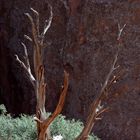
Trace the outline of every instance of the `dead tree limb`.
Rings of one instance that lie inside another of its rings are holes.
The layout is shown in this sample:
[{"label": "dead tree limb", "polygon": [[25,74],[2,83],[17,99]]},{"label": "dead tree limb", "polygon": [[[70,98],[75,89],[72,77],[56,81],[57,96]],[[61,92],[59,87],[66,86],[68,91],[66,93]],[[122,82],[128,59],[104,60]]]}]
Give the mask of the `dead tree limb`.
[{"label": "dead tree limb", "polygon": [[44,133],[45,135],[45,132],[48,128],[51,123],[52,121],[53,123],[53,121],[61,112],[63,108],[65,100],[68,87],[68,78],[69,76],[67,72],[65,70],[64,75],[64,87],[62,93],[61,93],[59,101],[55,110],[52,114],[53,115],[48,116],[50,117],[48,118],[42,122],[40,123],[42,127],[42,129],[39,136],[39,140],[41,140],[45,137]]},{"label": "dead tree limb", "polygon": [[36,117],[34,117],[35,121],[37,122],[38,140],[50,140],[52,139],[50,135],[49,128],[49,126],[52,122],[61,112],[63,108],[67,92],[68,86],[69,75],[65,70],[64,73],[64,87],[60,96],[60,98],[57,106],[54,112],[47,118],[46,113],[45,107],[46,95],[46,85],[45,80],[43,59],[45,44],[44,45],[44,40],[46,33],[50,27],[52,22],[53,16],[52,7],[49,5],[48,4],[50,11],[50,15],[49,19],[45,21],[44,29],[40,34],[39,27],[39,13],[35,10],[32,7],[31,10],[36,17],[35,22],[32,16],[28,13],[25,13],[25,14],[28,18],[31,24],[32,30],[32,37],[27,36],[29,35],[24,35],[24,37],[33,43],[33,62],[34,66],[35,78],[31,72],[31,70],[28,55],[26,46],[23,42],[22,45],[24,47],[25,59],[25,63],[24,63],[19,59],[17,55],[16,54],[16,59],[29,74],[30,79],[33,83],[34,80],[34,84],[36,95],[37,100],[36,111]]},{"label": "dead tree limb", "polygon": [[110,78],[112,74],[115,69],[115,65],[117,60],[118,54],[118,52],[115,56],[115,58],[112,66],[111,67],[109,72],[103,85],[100,92],[97,96],[95,100],[95,102],[94,100],[92,104],[91,102],[89,114],[87,120],[85,124],[85,126],[83,130],[79,136],[76,140],[87,140],[89,135],[90,134],[93,127],[97,118],[98,115],[107,110],[105,109],[104,108],[101,112],[100,108],[98,112],[98,107],[99,107],[104,96],[105,90],[108,84]]},{"label": "dead tree limb", "polygon": [[117,51],[115,55],[113,63],[110,69],[109,73],[108,73],[104,83],[99,93],[93,102],[91,103],[88,117],[87,118],[85,125],[81,133],[76,139],[77,140],[87,140],[89,135],[90,134],[93,127],[97,119],[98,120],[102,118],[98,118],[99,115],[106,111],[108,111],[109,108],[107,108],[101,107],[102,100],[103,100],[106,94],[106,90],[109,84],[110,87],[112,83],[116,78],[115,76],[114,79],[109,83],[111,77],[113,73],[118,67],[119,66],[115,67],[117,61],[119,50],[120,42],[120,38],[123,31],[126,25],[126,23],[121,29],[119,23],[118,25],[119,30],[117,39],[118,43],[118,46]]}]

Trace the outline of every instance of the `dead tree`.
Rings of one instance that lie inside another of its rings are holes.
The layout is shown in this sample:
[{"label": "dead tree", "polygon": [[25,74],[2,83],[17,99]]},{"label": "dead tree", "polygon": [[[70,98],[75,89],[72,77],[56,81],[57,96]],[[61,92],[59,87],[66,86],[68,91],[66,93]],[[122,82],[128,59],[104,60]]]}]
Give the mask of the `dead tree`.
[{"label": "dead tree", "polygon": [[43,57],[45,45],[44,42],[45,35],[49,28],[50,28],[52,21],[53,17],[52,8],[49,4],[50,14],[50,16],[48,20],[45,21],[45,24],[43,32],[40,33],[39,20],[39,13],[35,10],[32,7],[31,10],[36,17],[35,21],[33,18],[29,13],[25,13],[31,23],[32,29],[32,38],[26,35],[25,34],[25,38],[32,42],[33,46],[33,60],[35,76],[31,73],[31,69],[28,56],[26,45],[23,42],[22,45],[24,48],[26,62],[24,63],[19,59],[17,55],[16,56],[17,60],[23,67],[27,72],[30,80],[34,86],[36,94],[37,103],[36,108],[36,115],[34,118],[37,123],[38,139],[39,140],[50,140],[52,139],[49,132],[49,129],[48,129],[51,123],[61,112],[63,108],[67,91],[68,87],[68,79],[69,75],[65,70],[64,73],[64,83],[63,87],[62,92],[60,95],[60,98],[56,108],[54,112],[47,118],[46,113],[45,107],[46,93],[46,86],[44,74],[44,70]]},{"label": "dead tree", "polygon": [[89,135],[91,132],[94,125],[96,121],[102,119],[98,117],[101,115],[101,114],[109,109],[108,107],[106,108],[105,109],[102,105],[102,102],[105,97],[106,95],[107,97],[107,90],[112,84],[113,83],[118,79],[118,76],[113,76],[112,80],[110,80],[113,73],[119,66],[115,67],[117,60],[118,56],[120,47],[120,38],[124,28],[125,28],[126,24],[121,28],[120,27],[119,23],[118,25],[119,31],[117,39],[118,42],[117,51],[115,55],[114,60],[109,72],[101,89],[99,93],[93,102],[91,103],[89,111],[89,115],[88,116],[84,127],[81,133],[76,139],[77,140],[87,140]]}]

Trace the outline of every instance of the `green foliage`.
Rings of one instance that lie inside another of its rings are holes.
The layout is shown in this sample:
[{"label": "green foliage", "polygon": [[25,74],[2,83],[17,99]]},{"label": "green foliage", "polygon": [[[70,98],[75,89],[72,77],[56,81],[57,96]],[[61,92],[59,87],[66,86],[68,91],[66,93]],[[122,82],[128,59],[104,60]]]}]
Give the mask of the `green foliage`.
[{"label": "green foliage", "polygon": [[0,110],[2,114],[6,114],[7,112],[6,108],[3,104],[1,105],[0,106]]},{"label": "green foliage", "polygon": [[[7,113],[5,108],[2,104],[0,107],[0,109],[2,113],[0,116],[0,140],[35,140],[37,139],[37,135],[36,124],[32,116],[21,115],[21,117],[16,118],[12,118],[9,114],[5,114]],[[54,121],[51,126],[50,128],[51,130],[52,136],[60,135],[60,133],[63,137],[63,140],[73,140],[79,135],[83,128],[83,123],[79,121],[75,121],[74,119],[70,120],[66,120],[65,116],[59,115]],[[98,138],[92,135],[93,136],[90,136],[89,140],[99,140]]]},{"label": "green foliage", "polygon": [[54,120],[54,121],[52,125],[51,126],[52,131],[53,129],[52,134],[53,135],[57,135],[61,134],[62,135],[64,139],[71,140],[75,138],[73,137],[77,137],[83,127],[81,122],[73,120],[66,120],[64,116],[60,115]]},{"label": "green foliage", "polygon": [[5,114],[7,113],[6,108],[2,105],[0,105],[0,109],[2,113],[0,117],[0,140],[35,140],[37,136],[36,131],[36,125],[33,119],[32,118],[32,117],[24,115],[21,115],[21,117],[13,119],[9,114]]},{"label": "green foliage", "polygon": [[[70,120],[66,120],[65,116],[59,115],[54,121],[51,126],[52,134],[53,135],[57,135],[61,134],[63,136],[64,140],[73,140],[79,135],[83,128],[84,127],[82,122],[78,121],[73,120],[75,119]],[[89,140],[100,140],[95,136],[93,135],[89,137]]]},{"label": "green foliage", "polygon": [[27,116],[24,116],[26,115],[20,117],[20,118],[13,119],[10,115],[1,115],[0,118],[0,140],[35,140],[37,136],[36,132],[36,128],[35,123],[31,117]]}]

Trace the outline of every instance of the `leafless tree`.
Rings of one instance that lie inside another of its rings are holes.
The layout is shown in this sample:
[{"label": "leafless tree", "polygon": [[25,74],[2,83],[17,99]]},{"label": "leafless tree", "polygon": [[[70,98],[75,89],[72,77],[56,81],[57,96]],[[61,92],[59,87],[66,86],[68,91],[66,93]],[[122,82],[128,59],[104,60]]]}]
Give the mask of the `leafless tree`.
[{"label": "leafless tree", "polygon": [[50,135],[49,128],[49,127],[51,123],[61,112],[63,108],[68,87],[69,74],[65,71],[64,72],[64,83],[62,91],[60,95],[60,98],[56,108],[54,112],[48,117],[46,115],[45,103],[46,97],[46,86],[44,74],[44,70],[43,57],[45,45],[44,40],[46,34],[51,25],[53,17],[52,7],[48,4],[50,11],[50,15],[49,19],[45,21],[44,29],[43,32],[40,33],[40,28],[39,13],[35,10],[32,8],[30,9],[33,13],[34,14],[36,19],[32,19],[34,18],[28,13],[25,13],[25,14],[28,18],[31,24],[32,28],[32,38],[26,35],[24,35],[26,39],[27,39],[32,42],[33,46],[33,60],[35,76],[32,74],[28,56],[26,45],[23,43],[21,43],[24,48],[26,62],[24,63],[19,59],[17,55],[16,56],[17,61],[18,61],[27,72],[29,76],[29,79],[34,86],[36,94],[37,103],[36,108],[36,115],[34,118],[37,123],[38,139],[39,140],[50,140],[52,139]]},{"label": "leafless tree", "polygon": [[102,101],[105,97],[106,95],[107,97],[107,90],[112,84],[113,83],[115,82],[118,77],[119,76],[113,76],[112,80],[111,78],[113,73],[119,66],[115,66],[116,64],[119,52],[120,42],[121,35],[126,25],[126,24],[121,28],[119,24],[118,25],[119,30],[117,40],[118,42],[117,51],[114,57],[114,60],[110,69],[109,73],[108,73],[104,83],[99,93],[93,102],[91,103],[89,111],[89,115],[88,116],[84,127],[81,133],[76,139],[77,140],[87,140],[89,135],[90,134],[93,127],[96,121],[102,119],[98,117],[101,115],[101,114],[109,109],[108,107],[104,108],[102,105]]},{"label": "leafless tree", "polygon": [[[26,35],[25,34],[25,38],[32,42],[33,46],[33,54],[34,68],[35,76],[32,74],[28,56],[26,45],[23,43],[21,43],[24,48],[26,62],[24,63],[19,59],[17,55],[16,56],[17,61],[18,61],[27,72],[30,80],[34,86],[36,94],[37,101],[36,110],[36,115],[34,118],[37,123],[38,136],[38,140],[50,140],[52,139],[49,132],[49,127],[51,123],[61,112],[63,108],[67,91],[68,87],[69,75],[65,70],[64,73],[64,84],[60,98],[56,108],[54,112],[48,118],[46,115],[45,103],[46,97],[46,86],[44,74],[44,70],[43,57],[45,45],[44,43],[44,39],[47,32],[51,25],[53,17],[52,7],[49,4],[50,11],[50,15],[49,19],[45,21],[44,31],[40,33],[40,29],[39,24],[40,24],[39,17],[39,13],[35,10],[32,7],[31,10],[36,17],[35,22],[32,16],[28,13],[25,13],[26,17],[27,16],[31,23],[32,29],[32,38]],[[106,77],[105,81],[99,93],[96,97],[95,100],[91,103],[88,116],[84,127],[81,133],[76,139],[77,140],[87,140],[90,133],[96,121],[101,119],[100,116],[103,112],[107,111],[110,108],[105,108],[102,104],[103,99],[107,96],[107,89],[115,82],[118,77],[117,76],[113,76],[112,80],[111,78],[113,74],[113,72],[120,66],[116,66],[116,63],[118,58],[120,41],[121,35],[126,25],[124,25],[121,29],[120,25],[118,25],[119,31],[117,39],[118,43],[118,46],[116,54],[114,56],[114,60],[112,64],[109,72]]]}]

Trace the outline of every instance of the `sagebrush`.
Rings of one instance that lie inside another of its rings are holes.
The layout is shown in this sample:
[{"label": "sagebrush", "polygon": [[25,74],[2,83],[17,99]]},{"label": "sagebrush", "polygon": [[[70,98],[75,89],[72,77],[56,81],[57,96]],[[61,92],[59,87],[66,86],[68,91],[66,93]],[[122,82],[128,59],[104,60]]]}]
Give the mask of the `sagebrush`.
[{"label": "sagebrush", "polygon": [[[7,114],[5,107],[2,105],[1,104],[0,109],[2,114],[0,116],[0,140],[37,140],[37,135],[36,124],[33,118],[33,116],[21,115],[21,116],[16,118],[12,118],[10,114]],[[65,116],[59,115],[54,121],[51,125],[50,127],[52,135],[53,136],[59,135],[61,134],[63,138],[63,140],[73,140],[79,135],[83,128],[84,127],[82,122],[74,120],[75,119],[69,120],[67,120]],[[89,140],[100,140],[95,136],[93,135],[89,137]],[[46,114],[49,115],[50,113]]]}]

